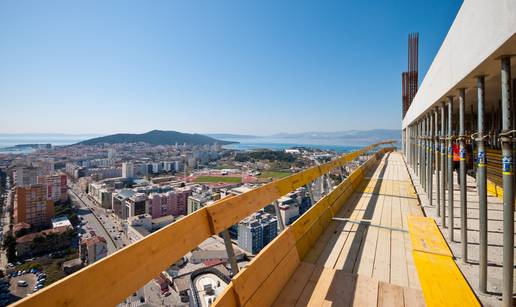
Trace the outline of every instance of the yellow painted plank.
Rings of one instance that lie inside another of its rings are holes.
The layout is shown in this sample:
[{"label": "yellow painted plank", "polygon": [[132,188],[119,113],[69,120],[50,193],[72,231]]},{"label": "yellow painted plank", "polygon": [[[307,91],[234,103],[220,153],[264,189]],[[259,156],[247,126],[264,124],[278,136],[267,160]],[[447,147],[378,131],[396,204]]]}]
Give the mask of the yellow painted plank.
[{"label": "yellow painted plank", "polygon": [[454,257],[434,220],[432,218],[424,217],[409,216],[408,221],[409,231],[412,243],[413,250],[418,251],[443,255],[445,256]]},{"label": "yellow painted plank", "polygon": [[427,306],[459,306],[463,307],[470,306],[481,306],[474,293],[452,258],[448,256],[418,251],[414,251],[413,254],[415,265],[416,265],[425,300]]}]

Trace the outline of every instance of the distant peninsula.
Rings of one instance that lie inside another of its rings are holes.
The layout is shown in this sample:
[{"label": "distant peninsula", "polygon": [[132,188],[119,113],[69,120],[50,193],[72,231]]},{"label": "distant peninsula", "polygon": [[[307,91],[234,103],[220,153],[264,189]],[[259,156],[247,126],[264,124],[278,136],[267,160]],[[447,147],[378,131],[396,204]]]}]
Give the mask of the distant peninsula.
[{"label": "distant peninsula", "polygon": [[126,133],[116,134],[89,139],[75,144],[76,145],[93,145],[106,144],[131,143],[144,142],[153,145],[173,145],[177,144],[200,145],[209,145],[218,144],[223,145],[232,144],[238,142],[227,141],[216,139],[205,135],[184,133],[172,131],[153,130],[142,134],[128,134]]}]

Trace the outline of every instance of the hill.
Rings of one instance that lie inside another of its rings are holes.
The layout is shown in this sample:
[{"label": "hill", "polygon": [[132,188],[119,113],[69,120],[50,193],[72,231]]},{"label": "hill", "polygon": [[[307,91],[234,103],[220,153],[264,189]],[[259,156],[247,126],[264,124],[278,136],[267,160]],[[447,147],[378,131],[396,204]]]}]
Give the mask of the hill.
[{"label": "hill", "polygon": [[94,145],[108,143],[108,144],[123,143],[131,143],[142,142],[154,145],[168,145],[181,144],[185,143],[189,145],[211,145],[216,143],[222,145],[231,144],[237,142],[232,142],[220,140],[200,134],[195,134],[183,133],[175,131],[169,131],[154,130],[141,134],[116,134],[100,137],[89,139],[76,144],[89,145]]}]

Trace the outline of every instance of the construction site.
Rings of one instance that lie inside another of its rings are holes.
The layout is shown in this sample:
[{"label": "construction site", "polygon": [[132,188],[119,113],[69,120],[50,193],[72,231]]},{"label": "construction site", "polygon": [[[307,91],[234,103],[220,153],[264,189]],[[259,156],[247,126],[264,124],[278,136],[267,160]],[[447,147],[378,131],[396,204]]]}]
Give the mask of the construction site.
[{"label": "construction site", "polygon": [[[516,68],[516,0],[485,1],[465,0],[427,73],[419,82],[419,43],[425,39],[417,33],[408,34],[407,71],[401,72],[401,143],[386,140],[343,155],[330,161],[273,181],[239,195],[226,197],[196,211],[34,294],[16,302],[14,306],[111,306],[116,305],[210,237],[222,234],[231,264],[231,281],[205,295],[205,305],[222,306],[514,306],[514,191],[516,183],[513,166],[516,144],[512,139],[516,131],[516,79],[511,74]],[[243,268],[237,266],[227,230],[253,213],[278,201],[281,197],[301,187],[311,191],[313,183],[357,160],[365,161],[336,186],[330,189],[319,199],[313,199],[314,205],[290,225],[279,225],[278,235]]]}]

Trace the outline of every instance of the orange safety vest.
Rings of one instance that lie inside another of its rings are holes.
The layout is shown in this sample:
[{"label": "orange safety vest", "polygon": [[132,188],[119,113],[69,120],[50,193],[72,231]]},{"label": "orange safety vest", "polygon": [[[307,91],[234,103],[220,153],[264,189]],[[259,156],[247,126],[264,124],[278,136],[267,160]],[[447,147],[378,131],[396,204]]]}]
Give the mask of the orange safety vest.
[{"label": "orange safety vest", "polygon": [[453,161],[460,161],[460,148],[458,144],[453,144],[453,149],[452,147],[453,155]]}]

